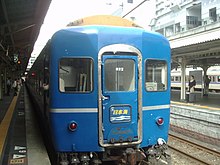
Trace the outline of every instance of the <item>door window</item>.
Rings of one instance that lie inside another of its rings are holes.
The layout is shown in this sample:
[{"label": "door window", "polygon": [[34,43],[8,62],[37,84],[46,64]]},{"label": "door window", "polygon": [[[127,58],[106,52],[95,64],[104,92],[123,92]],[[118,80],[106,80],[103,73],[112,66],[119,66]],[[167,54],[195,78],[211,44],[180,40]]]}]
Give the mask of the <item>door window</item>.
[{"label": "door window", "polygon": [[105,85],[105,90],[108,91],[134,91],[135,89],[135,64],[134,60],[130,59],[106,59],[105,62],[104,69],[104,73],[105,81],[104,79]]}]

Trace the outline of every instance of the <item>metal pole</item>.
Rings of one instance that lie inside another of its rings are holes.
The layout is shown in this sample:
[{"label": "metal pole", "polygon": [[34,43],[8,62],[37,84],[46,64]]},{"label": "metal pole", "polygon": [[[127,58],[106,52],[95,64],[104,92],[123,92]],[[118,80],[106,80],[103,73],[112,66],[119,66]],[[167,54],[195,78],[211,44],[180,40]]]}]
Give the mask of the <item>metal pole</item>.
[{"label": "metal pole", "polygon": [[147,1],[150,1],[148,0],[144,0],[135,7],[127,13],[126,14],[122,16],[122,18],[126,17],[128,15],[140,6]]}]

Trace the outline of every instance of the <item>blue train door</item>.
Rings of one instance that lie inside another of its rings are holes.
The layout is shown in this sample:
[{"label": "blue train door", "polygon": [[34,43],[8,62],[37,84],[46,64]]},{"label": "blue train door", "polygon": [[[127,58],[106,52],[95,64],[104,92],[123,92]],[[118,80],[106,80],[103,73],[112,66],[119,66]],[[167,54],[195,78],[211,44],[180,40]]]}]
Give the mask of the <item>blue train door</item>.
[{"label": "blue train door", "polygon": [[140,69],[141,65],[138,64],[139,60],[137,55],[129,53],[117,54],[112,54],[108,53],[103,55],[100,60],[101,62],[100,77],[99,82],[100,80],[101,89],[100,96],[101,94],[100,101],[101,105],[99,110],[102,111],[100,116],[98,116],[102,118],[101,122],[102,124],[101,129],[101,140],[104,146],[120,145],[130,143],[140,143],[141,139],[140,126],[141,122],[140,117],[140,110],[139,101],[141,105],[139,88],[140,82],[139,77]]}]

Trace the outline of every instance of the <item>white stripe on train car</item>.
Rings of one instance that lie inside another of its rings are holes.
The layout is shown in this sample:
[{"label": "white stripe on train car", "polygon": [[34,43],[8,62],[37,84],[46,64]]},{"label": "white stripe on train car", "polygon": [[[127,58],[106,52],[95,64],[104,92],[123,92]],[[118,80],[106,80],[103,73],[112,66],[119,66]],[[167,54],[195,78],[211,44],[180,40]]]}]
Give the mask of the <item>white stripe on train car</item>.
[{"label": "white stripe on train car", "polygon": [[63,109],[60,108],[58,109],[50,109],[50,112],[53,113],[92,113],[96,112],[97,114],[98,110],[97,108],[61,108]]},{"label": "white stripe on train car", "polygon": [[[50,112],[53,113],[96,113],[98,112],[98,108],[62,108],[64,109],[58,108],[60,109],[50,109]],[[143,109],[143,111],[148,110],[154,110],[165,109],[170,108],[170,104],[166,104],[168,105],[163,105],[149,106],[145,106],[141,109]]]},{"label": "white stripe on train car", "polygon": [[166,104],[168,105],[161,105],[149,106],[145,106],[141,109],[143,109],[143,111],[148,110],[154,110],[165,109],[170,108],[170,104]]}]

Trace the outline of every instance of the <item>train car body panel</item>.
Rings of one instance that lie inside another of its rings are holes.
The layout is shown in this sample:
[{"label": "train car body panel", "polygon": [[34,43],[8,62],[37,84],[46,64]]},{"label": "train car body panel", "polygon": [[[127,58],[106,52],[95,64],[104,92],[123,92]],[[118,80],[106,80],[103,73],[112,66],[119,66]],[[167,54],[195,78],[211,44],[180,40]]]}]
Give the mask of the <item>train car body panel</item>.
[{"label": "train car body panel", "polygon": [[[97,136],[98,132],[98,128],[96,124],[93,123],[98,123],[97,118],[98,116],[97,109],[91,109],[96,112],[86,112],[89,110],[78,108],[78,109],[59,109],[59,113],[56,111],[50,115],[52,125],[53,135],[55,147],[57,151],[68,152],[76,152],[74,151],[80,152],[99,151],[103,151],[103,148],[100,147],[98,143],[98,138]],[[76,122],[77,124],[77,130],[73,132],[69,131],[68,127],[71,122]],[[66,113],[61,112],[62,110],[65,111]],[[68,114],[67,111],[68,111],[70,112]]]}]

